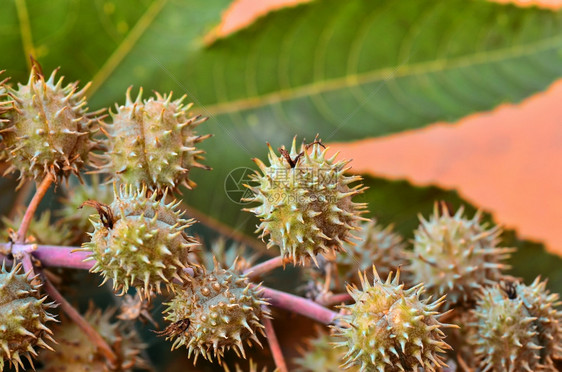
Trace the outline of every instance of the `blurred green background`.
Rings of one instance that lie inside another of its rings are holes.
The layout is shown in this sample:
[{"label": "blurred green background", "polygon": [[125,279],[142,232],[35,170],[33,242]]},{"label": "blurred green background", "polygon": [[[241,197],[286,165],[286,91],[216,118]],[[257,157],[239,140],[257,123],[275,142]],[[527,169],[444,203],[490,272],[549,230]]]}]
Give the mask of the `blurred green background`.
[{"label": "blurred green background", "polygon": [[[201,134],[213,133],[214,137],[202,143],[211,172],[195,169],[191,178],[199,185],[192,191],[184,190],[183,197],[188,213],[202,221],[191,231],[200,236],[206,246],[220,235],[260,250],[266,256],[277,252],[264,252],[264,245],[252,234],[258,220],[230,199],[224,188],[229,172],[240,167],[254,168],[251,157],[265,158],[267,140],[275,147],[288,144],[294,135],[311,140],[318,133],[325,142],[347,141],[382,136],[428,125],[437,121],[454,121],[476,111],[489,110],[503,102],[516,102],[544,88],[562,75],[562,14],[553,11],[500,5],[484,1],[455,0],[349,1],[321,0],[278,10],[223,38],[213,38],[214,32],[230,2],[225,0],[149,1],[54,0],[50,2],[3,0],[0,15],[0,66],[14,83],[27,81],[30,53],[40,62],[46,75],[59,66],[67,81],[94,81],[89,93],[89,109],[109,108],[124,102],[126,89],[133,85],[133,94],[142,86],[147,97],[154,90],[163,93],[173,91],[176,98],[184,94],[195,103],[193,111],[211,118],[197,130]],[[454,208],[466,204],[469,217],[476,210],[454,192],[433,187],[416,187],[405,181],[393,181],[364,176],[368,190],[356,199],[369,203],[370,214],[386,225],[392,223],[407,240],[418,223],[417,214],[429,215],[435,201],[446,200]],[[519,240],[515,231],[505,231],[503,245],[519,247],[511,260],[512,274],[530,281],[539,274],[549,278],[549,288],[562,293],[561,259],[546,253],[540,243]],[[185,350],[169,352],[169,345],[144,327],[140,327],[149,346],[148,355],[158,371],[191,371]],[[312,333],[311,323],[291,314],[275,312],[276,324],[287,357],[295,356],[303,335]],[[80,280],[80,291],[71,292],[71,300],[84,309],[91,297],[104,306],[113,301],[107,287],[96,288],[97,277],[88,281]],[[24,187],[17,200],[12,177],[3,177],[0,204],[4,215],[10,214],[16,201],[30,199],[30,187]],[[265,284],[292,292],[299,285],[294,268],[270,277]],[[40,210],[60,209],[59,190],[49,193]],[[272,365],[267,348],[257,356],[262,365]],[[200,362],[197,370],[211,370],[219,367]],[[153,311],[157,319],[162,308],[157,303]],[[87,292],[82,285],[91,282]]]}]

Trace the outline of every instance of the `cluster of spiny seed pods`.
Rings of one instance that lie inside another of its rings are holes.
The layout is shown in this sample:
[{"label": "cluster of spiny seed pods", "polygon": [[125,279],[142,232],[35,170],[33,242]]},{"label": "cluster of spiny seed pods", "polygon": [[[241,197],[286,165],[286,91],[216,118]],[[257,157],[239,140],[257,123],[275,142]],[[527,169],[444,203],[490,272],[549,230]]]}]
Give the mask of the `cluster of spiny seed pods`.
[{"label": "cluster of spiny seed pods", "polygon": [[[186,212],[173,196],[181,186],[193,189],[192,168],[211,169],[201,164],[203,151],[197,145],[210,135],[198,135],[194,129],[206,119],[190,113],[191,106],[169,94],[154,93],[154,97],[131,99],[131,88],[126,92],[125,103],[104,116],[102,111],[88,112],[84,88],[55,79],[56,71],[46,79],[38,64],[34,62],[28,83],[13,87],[7,79],[0,83],[0,150],[8,173],[19,171],[20,183],[50,179],[58,183],[86,170],[103,175],[91,175],[91,185],[65,185],[66,197],[54,223],[50,211],[30,221],[24,237],[16,234],[26,215],[2,219],[6,227],[1,236],[18,244],[82,245],[73,251],[83,253],[92,273],[100,273],[102,284],[109,281],[116,296],[124,296],[121,314],[115,319],[115,310],[88,309],[83,319],[92,329],[83,333],[83,323],[73,323],[77,315],[55,317],[52,313],[55,305],[39,292],[52,284],[39,264],[39,275],[22,272],[20,263],[5,261],[0,276],[0,372],[7,364],[19,369],[37,358],[42,371],[126,371],[151,368],[132,320],[138,319],[157,324],[150,309],[155,295],[167,295],[162,315],[168,326],[159,333],[196,362],[199,357],[222,364],[231,349],[239,357],[247,357],[245,344],[261,346],[272,314],[269,304],[282,305],[271,290],[251,281],[256,255],[245,248],[219,241],[206,253],[197,247],[201,244],[189,231],[195,220],[184,217]],[[299,267],[307,283],[301,287],[309,299],[298,298],[301,313],[321,311],[328,324],[293,363],[303,371],[438,371],[457,365],[477,371],[555,371],[557,361],[562,358],[562,317],[557,294],[551,294],[540,279],[529,285],[506,275],[506,260],[513,249],[499,246],[500,229],[483,224],[480,212],[467,219],[462,208],[453,214],[445,204],[437,206],[428,221],[422,217],[411,246],[391,228],[364,217],[366,205],[353,199],[364,191],[360,177],[345,174],[349,161],[338,161],[319,140],[298,146],[294,138],[290,149],[269,147],[269,165],[255,158],[258,168],[248,185],[252,207],[244,209],[259,218],[257,233],[269,248],[278,250],[278,265],[290,262]],[[113,357],[90,341],[93,332],[107,345]],[[56,233],[45,233],[54,226]]]}]

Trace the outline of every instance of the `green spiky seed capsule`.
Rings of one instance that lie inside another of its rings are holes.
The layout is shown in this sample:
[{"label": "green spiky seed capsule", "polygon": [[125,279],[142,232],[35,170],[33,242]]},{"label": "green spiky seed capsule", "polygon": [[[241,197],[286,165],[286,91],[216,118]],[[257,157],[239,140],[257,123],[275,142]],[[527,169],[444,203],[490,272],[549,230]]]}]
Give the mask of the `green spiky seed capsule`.
[{"label": "green spiky seed capsule", "polygon": [[345,339],[337,344],[346,348],[347,352],[344,357],[345,367],[358,366],[360,371],[434,371],[445,365],[441,354],[451,347],[444,341],[445,335],[441,329],[454,326],[437,321],[440,316],[437,310],[444,301],[444,297],[432,303],[427,299],[421,299],[420,296],[423,292],[423,285],[419,284],[407,290],[403,290],[403,284],[399,284],[399,270],[393,281],[392,274],[388,275],[386,282],[382,282],[373,265],[374,282],[372,286],[364,274],[360,274],[362,290],[354,286],[348,286],[348,291],[356,303],[342,308],[349,313],[340,316],[341,325],[335,327],[336,336]]},{"label": "green spiky seed capsule", "polygon": [[[12,102],[8,98],[7,89],[5,86],[9,78],[4,79],[0,81],[0,129],[4,127],[9,121],[8,114],[12,106]],[[9,158],[9,156],[6,150],[6,145],[3,139],[4,135],[0,130],[0,160],[5,160]],[[0,76],[4,71],[5,70],[0,70]]]},{"label": "green spiky seed capsule", "polygon": [[162,192],[166,188],[175,189],[181,184],[190,189],[196,185],[189,177],[190,170],[195,167],[211,169],[199,163],[202,158],[203,150],[197,149],[196,145],[211,135],[196,135],[195,128],[207,119],[206,117],[191,116],[188,112],[192,104],[184,106],[182,102],[185,96],[173,101],[172,94],[162,96],[158,93],[146,100],[142,100],[142,88],[135,101],[131,101],[130,88],[127,92],[125,105],[117,106],[115,112],[111,114],[113,120],[111,125],[104,125],[107,142],[108,153],[104,155],[105,162],[100,171],[107,173],[116,180],[137,186],[147,185],[150,190]]},{"label": "green spiky seed capsule", "polygon": [[562,312],[556,309],[559,303],[557,294],[551,294],[545,289],[546,283],[537,278],[530,286],[519,283],[504,283],[483,289],[474,311],[475,321],[469,325],[469,333],[468,342],[474,349],[475,361],[483,371],[514,371],[558,371],[552,359],[559,359],[562,355]]},{"label": "green spiky seed capsule", "polygon": [[[9,121],[3,116],[10,110],[12,104],[7,93],[6,83],[8,82],[9,78],[5,78],[4,80],[0,80],[0,123]],[[4,73],[5,70],[0,70],[0,75]]]},{"label": "green spiky seed capsule", "polygon": [[268,303],[261,298],[259,288],[251,285],[246,276],[237,273],[233,267],[227,270],[220,268],[216,262],[213,272],[206,272],[205,268],[199,271],[188,285],[175,287],[176,296],[167,305],[165,319],[172,323],[164,333],[168,339],[173,339],[172,350],[184,345],[188,350],[189,357],[194,354],[196,364],[199,354],[210,361],[214,356],[221,364],[225,349],[232,349],[240,356],[245,356],[244,341],[250,345],[254,342],[261,346],[256,333],[264,334],[264,327],[260,322],[262,317],[269,316],[269,312],[261,306]]},{"label": "green spiky seed capsule", "polygon": [[71,187],[64,187],[65,197],[61,200],[63,204],[62,208],[56,212],[61,219],[61,223],[67,228],[71,230],[73,243],[79,245],[88,240],[88,233],[93,231],[93,226],[89,219],[90,215],[90,211],[80,208],[83,204],[89,200],[95,200],[103,204],[111,204],[114,196],[113,188],[109,185],[100,184],[98,178],[94,175],[90,184],[72,184]]},{"label": "green spiky seed capsule", "polygon": [[[257,363],[250,358],[246,367],[243,367],[236,363],[234,369],[235,367],[235,372],[267,372],[267,367],[265,367],[265,366],[260,369]],[[227,372],[231,372],[231,371],[226,364],[223,364],[224,371]]]},{"label": "green spiky seed capsule", "polygon": [[33,284],[26,274],[19,274],[22,265],[18,264],[7,272],[3,263],[0,275],[0,372],[4,369],[6,360],[17,369],[20,367],[25,368],[20,357],[25,356],[32,364],[32,358],[37,355],[34,348],[38,346],[45,349],[53,350],[44,340],[54,342],[51,336],[53,332],[44,324],[50,321],[56,321],[53,315],[48,313],[48,309],[54,307],[54,303],[45,303],[46,297],[40,297],[39,290],[40,285]]},{"label": "green spiky seed capsule", "polygon": [[112,308],[103,311],[90,305],[88,311],[84,314],[84,318],[110,346],[117,357],[117,362],[112,365],[98,348],[75,322],[65,317],[61,319],[61,323],[53,327],[53,332],[58,344],[54,348],[54,352],[44,352],[40,354],[39,359],[42,363],[41,372],[112,372],[117,371],[122,372],[131,371],[135,368],[147,368],[147,363],[139,354],[147,347],[142,342],[137,332],[125,323],[112,320],[116,310]]},{"label": "green spiky seed capsule", "polygon": [[180,218],[184,213],[177,209],[180,202],[164,203],[165,195],[160,200],[155,192],[148,198],[146,187],[139,190],[130,185],[121,187],[119,191],[115,189],[115,198],[112,204],[108,206],[98,204],[99,217],[92,220],[95,229],[91,236],[91,241],[84,244],[80,250],[92,252],[86,260],[96,260],[91,272],[100,272],[104,277],[104,282],[112,278],[114,288],[122,296],[132,285],[145,298],[153,291],[160,292],[162,283],[169,287],[173,278],[181,279],[182,270],[192,265],[188,259],[189,250],[198,244],[196,240],[185,233],[184,229],[192,225],[196,221]]},{"label": "green spiky seed capsule", "polygon": [[92,139],[93,133],[91,129],[96,113],[87,113],[86,103],[84,95],[89,83],[79,92],[77,82],[62,87],[62,78],[55,80],[56,69],[46,81],[38,64],[33,63],[29,80],[26,85],[18,84],[18,89],[7,87],[8,94],[13,102],[12,108],[8,114],[8,122],[2,124],[2,138],[11,167],[6,172],[19,171],[21,181],[20,186],[27,178],[42,179],[49,173],[57,179],[67,178],[71,173],[80,177],[79,172],[89,161],[89,154],[98,145]]},{"label": "green spiky seed capsule", "polygon": [[277,156],[269,145],[269,167],[258,159],[254,159],[261,171],[256,173],[253,177],[254,186],[248,186],[253,193],[253,197],[246,200],[260,203],[259,206],[245,210],[253,213],[262,220],[258,228],[262,239],[269,235],[268,248],[276,245],[280,248],[282,257],[292,259],[294,263],[304,264],[311,258],[316,261],[315,254],[341,251],[344,243],[352,237],[351,232],[357,229],[365,204],[352,202],[352,197],[365,189],[360,185],[349,187],[351,183],[362,180],[360,176],[345,176],[346,165],[351,161],[335,162],[337,154],[330,158],[326,158],[326,149],[318,142],[308,145],[302,144],[298,153],[294,138],[290,153],[281,147],[282,156]]},{"label": "green spiky seed capsule", "polygon": [[531,316],[537,317],[537,327],[539,331],[539,339],[540,345],[544,348],[541,351],[541,363],[549,368],[553,366],[552,358],[558,360],[562,359],[562,312],[559,308],[561,304],[558,293],[550,293],[546,288],[547,281],[542,281],[537,277],[532,284],[527,286],[522,283],[516,283],[515,292],[521,297]]},{"label": "green spiky seed capsule", "polygon": [[238,244],[234,242],[229,245],[226,242],[222,237],[212,242],[210,248],[197,250],[197,262],[204,267],[213,267],[215,261],[224,269],[230,268],[234,263],[236,272],[241,272],[249,268],[254,264],[258,257],[258,254],[249,250],[243,245]]},{"label": "green spiky seed capsule", "polygon": [[[54,223],[51,222],[51,214],[49,210],[45,210],[39,217],[36,216],[32,219],[27,232],[26,242],[47,245],[68,245],[72,239],[72,233],[65,224],[58,221]],[[13,220],[3,215],[1,219],[4,224],[4,228],[0,233],[0,239],[7,241],[14,238],[11,235],[15,230],[16,232],[21,223],[24,214],[22,210]]]},{"label": "green spiky seed capsule", "polygon": [[[305,267],[303,273],[308,282],[304,288],[306,297],[318,300],[330,295],[334,292],[340,292],[345,291],[345,283],[351,282],[357,284],[360,282],[357,273],[368,269],[375,265],[382,279],[386,279],[389,273],[403,267],[408,264],[406,252],[406,246],[401,236],[393,231],[393,227],[389,226],[385,228],[378,224],[375,219],[361,223],[358,241],[351,243],[344,243],[343,251],[333,255],[326,255],[324,259],[318,258],[319,267],[311,266]],[[403,272],[401,276],[407,287],[410,281],[408,274],[406,280]]]},{"label": "green spiky seed capsule", "polygon": [[[406,252],[406,246],[402,237],[393,231],[392,225],[384,228],[373,219],[361,223],[361,228],[357,242],[343,244],[343,251],[334,254],[326,255],[317,259],[319,266],[306,266],[302,272],[307,284],[301,287],[306,297],[321,301],[335,293],[345,291],[345,283],[359,283],[358,272],[367,270],[375,265],[381,278],[386,279],[389,273],[407,265],[409,261]],[[410,275],[401,274],[401,278],[408,288],[410,281]]]},{"label": "green spiky seed capsule", "polygon": [[481,211],[476,212],[472,219],[463,218],[463,206],[452,216],[444,203],[442,207],[443,212],[439,213],[439,208],[436,203],[433,215],[428,222],[420,215],[420,225],[415,232],[414,248],[411,254],[411,264],[407,270],[412,273],[414,282],[424,282],[429,293],[436,296],[448,295],[445,307],[458,306],[470,306],[475,302],[480,286],[493,284],[501,278],[502,270],[509,268],[502,261],[508,258],[512,248],[501,248],[497,247],[502,230],[497,226],[487,229],[487,224],[480,223]]},{"label": "green spiky seed capsule", "polygon": [[[304,349],[301,357],[294,360],[295,364],[298,366],[297,371],[306,372],[320,371],[331,372],[339,372],[342,370],[341,366],[343,357],[346,351],[345,347],[335,345],[338,340],[337,338],[324,331],[319,331],[317,337],[307,340],[308,345],[305,351]],[[360,370],[356,366],[352,366],[346,370],[350,372],[355,372]]]},{"label": "green spiky seed capsule", "polygon": [[511,300],[503,288],[496,286],[484,289],[476,307],[475,314],[478,322],[471,324],[469,343],[475,346],[474,353],[482,368],[487,371],[530,371],[536,371],[539,363],[539,352],[541,348],[539,345],[537,328],[535,323],[536,319],[530,315],[521,298],[517,296]]},{"label": "green spiky seed capsule", "polygon": [[393,231],[392,225],[384,228],[374,220],[370,220],[361,224],[361,230],[359,234],[359,241],[354,244],[344,244],[344,251],[336,255],[336,261],[338,270],[343,277],[348,280],[355,279],[355,273],[366,270],[375,265],[381,278],[385,279],[391,271],[395,271],[400,267],[405,266],[408,262],[406,254],[406,246],[401,236]]}]

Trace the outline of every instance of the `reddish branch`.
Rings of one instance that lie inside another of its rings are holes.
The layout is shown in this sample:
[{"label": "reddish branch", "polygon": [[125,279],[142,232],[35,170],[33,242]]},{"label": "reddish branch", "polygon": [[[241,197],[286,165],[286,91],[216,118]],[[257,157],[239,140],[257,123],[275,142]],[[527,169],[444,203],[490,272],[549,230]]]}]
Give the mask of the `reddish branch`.
[{"label": "reddish branch", "polygon": [[77,247],[56,246],[42,245],[44,246],[37,246],[37,250],[33,254],[33,256],[40,260],[41,263],[46,266],[53,266],[67,268],[83,269],[88,270],[92,268],[94,264],[92,261],[84,262],[82,261],[89,256],[90,252],[76,251]]},{"label": "reddish branch", "polygon": [[25,236],[35,213],[40,202],[48,190],[54,180],[53,176],[49,172],[38,187],[36,192],[27,208],[22,220],[21,224],[18,230],[16,243],[20,244],[25,242]]},{"label": "reddish branch", "polygon": [[100,351],[108,360],[113,366],[117,361],[117,357],[111,348],[102,337],[57,290],[49,280],[45,279],[44,284],[45,291],[60,305],[62,309],[81,329],[88,337],[91,340],[96,344]]},{"label": "reddish branch", "polygon": [[[27,244],[22,244],[0,243],[0,251],[8,252],[10,248],[14,251],[30,251],[32,256],[40,260],[44,266],[83,269],[89,270],[93,266],[93,262],[81,262],[89,256],[89,252],[78,251],[72,252],[80,247],[43,245]],[[5,255],[3,259],[6,259]]]},{"label": "reddish branch", "polygon": [[[26,210],[19,228],[17,232],[17,237],[15,243],[20,244],[25,243],[26,234],[38,206],[54,180],[53,176],[49,172],[37,188],[36,192]],[[19,251],[17,250],[12,250],[12,253],[17,256],[20,252],[24,270],[30,277],[35,275],[33,266],[30,255],[28,250]]]},{"label": "reddish branch", "polygon": [[264,274],[274,269],[286,265],[284,264],[290,261],[284,260],[281,256],[277,256],[247,269],[243,272],[251,279],[254,279],[259,277]]},{"label": "reddish branch", "polygon": [[285,360],[283,356],[282,351],[273,326],[271,319],[267,317],[263,317],[262,321],[265,327],[266,336],[269,344],[270,349],[272,353],[275,364],[279,372],[288,372],[287,366]]},{"label": "reddish branch", "polygon": [[336,294],[327,296],[327,297],[317,301],[317,303],[318,303],[324,306],[331,306],[340,304],[343,302],[347,302],[352,300],[352,296],[347,293],[342,293],[340,294]]},{"label": "reddish branch", "polygon": [[[331,324],[338,314],[310,300],[273,289],[265,287],[259,287],[263,289],[263,296],[268,299],[271,305],[303,315],[324,324]],[[82,262],[89,254],[81,251],[73,252],[78,247],[72,247],[41,245],[37,245],[32,254],[41,261],[42,265],[49,266],[83,269],[88,269],[92,267],[93,262]],[[5,243],[4,247],[9,247],[9,243]]]},{"label": "reddish branch", "polygon": [[263,290],[262,295],[270,304],[276,307],[300,314],[324,324],[332,324],[337,316],[338,314],[310,300],[280,291],[266,287],[259,287]]},{"label": "reddish branch", "polygon": [[[70,260],[65,260],[65,256],[69,258],[70,250],[59,247],[47,247],[38,252],[35,245],[25,244],[25,238],[31,222],[39,204],[55,179],[51,174],[47,174],[38,187],[36,192],[27,208],[18,231],[15,243],[10,249],[15,258],[21,258],[25,272],[31,276],[35,275],[33,264],[31,258],[32,254],[37,257],[43,257],[44,263],[57,258],[57,263],[62,262],[69,264],[73,264],[78,263],[74,257]],[[96,330],[81,316],[77,310],[72,307],[57,290],[49,280],[45,278],[43,287],[48,294],[56,301],[67,314],[97,346],[101,352],[108,360],[112,364],[117,363],[117,357],[111,348]]]},{"label": "reddish branch", "polygon": [[[27,272],[34,272],[31,260],[31,255],[40,260],[43,265],[83,269],[88,269],[92,268],[92,262],[82,262],[89,254],[85,252],[73,252],[75,247],[52,246],[46,245],[33,245],[25,244],[25,236],[38,205],[53,181],[52,176],[47,176],[41,184],[27,209],[18,232],[16,244],[11,247],[13,252],[23,252],[24,267]],[[303,315],[322,323],[327,324],[333,323],[337,313],[309,300],[262,286],[264,297],[268,299],[271,305]],[[49,280],[45,280],[44,288],[47,292],[98,347],[108,360],[112,363],[116,363],[116,356],[106,342],[61,295]],[[245,271],[251,279],[257,277],[276,268],[284,265],[285,261],[280,257],[276,257],[255,266]],[[269,324],[266,329],[277,366],[282,371],[287,371],[280,350],[274,333],[270,322],[267,318],[264,322]],[[6,243],[4,248],[9,248],[10,244]]]}]

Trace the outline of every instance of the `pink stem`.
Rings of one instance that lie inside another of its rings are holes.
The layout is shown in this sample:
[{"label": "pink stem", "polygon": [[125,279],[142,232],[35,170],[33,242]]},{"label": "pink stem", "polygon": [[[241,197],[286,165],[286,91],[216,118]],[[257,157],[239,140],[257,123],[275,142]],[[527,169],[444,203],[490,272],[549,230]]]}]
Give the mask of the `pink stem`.
[{"label": "pink stem", "polygon": [[265,327],[266,336],[271,350],[276,367],[279,372],[289,372],[284,358],[282,352],[280,345],[275,332],[271,319],[267,317],[263,317],[262,321]]},{"label": "pink stem", "polygon": [[277,256],[247,269],[243,273],[251,279],[254,279],[276,268],[283,266],[287,262],[281,256]]},{"label": "pink stem", "polygon": [[324,299],[319,300],[316,302],[324,306],[330,306],[337,305],[343,302],[347,302],[352,300],[352,296],[347,293],[339,293],[341,294],[336,294],[328,296]]},{"label": "pink stem", "polygon": [[[40,260],[43,265],[53,267],[59,267],[81,269],[89,270],[93,266],[93,262],[82,262],[89,256],[89,252],[79,251],[72,252],[80,247],[42,245],[37,245],[35,250],[31,252],[33,256]],[[31,247],[30,245],[18,244],[12,244],[12,250],[23,250],[27,247]],[[10,249],[10,243],[0,244],[5,249]]]},{"label": "pink stem", "polygon": [[16,243],[20,244],[25,242],[25,238],[27,231],[39,204],[48,190],[54,179],[52,175],[48,173],[38,187],[35,194],[32,199],[26,210],[24,215],[20,226],[17,232],[17,239]]},{"label": "pink stem", "polygon": [[92,261],[83,262],[90,254],[89,252],[79,251],[71,252],[78,247],[52,246],[45,245],[43,246],[38,246],[38,249],[32,254],[37,258],[46,266],[54,266],[68,268],[83,269],[88,270],[92,268],[94,264]]},{"label": "pink stem", "polygon": [[[338,314],[310,300],[270,288],[264,287],[260,287],[264,298],[268,299],[271,305],[300,314],[325,324],[332,324]],[[71,252],[79,247],[38,245],[32,254],[36,257],[46,266],[53,266],[82,269],[91,269],[93,262],[82,262],[90,253],[81,251]],[[4,243],[4,246],[9,247],[10,243]]]},{"label": "pink stem", "polygon": [[316,303],[301,297],[300,297],[263,286],[259,288],[262,290],[262,295],[271,305],[293,312],[303,315],[324,324],[332,324],[337,316],[339,314]]},{"label": "pink stem", "polygon": [[[34,246],[24,244],[27,232],[36,210],[40,202],[55,179],[51,174],[47,174],[37,189],[35,194],[27,208],[17,233],[17,238],[16,243],[12,248],[12,253],[21,252],[24,270],[30,275],[34,275],[34,268],[31,259],[32,254],[43,257],[45,261],[53,260],[56,257],[51,257],[49,253],[55,254],[58,261],[64,262],[68,264],[64,257],[70,258],[71,249],[61,247],[50,247],[44,248],[38,252],[31,249]],[[45,290],[61,307],[67,314],[98,347],[104,356],[114,365],[117,361],[117,357],[110,347],[101,336],[57,290],[49,280],[45,279],[43,286]]]},{"label": "pink stem", "polygon": [[[25,243],[26,234],[35,213],[39,204],[45,195],[55,178],[49,173],[47,174],[41,183],[37,188],[36,192],[26,210],[17,233],[16,243],[21,244]],[[22,251],[22,257],[21,255],[24,270],[28,275],[33,276],[35,275],[33,264],[30,255],[29,251]]]}]

